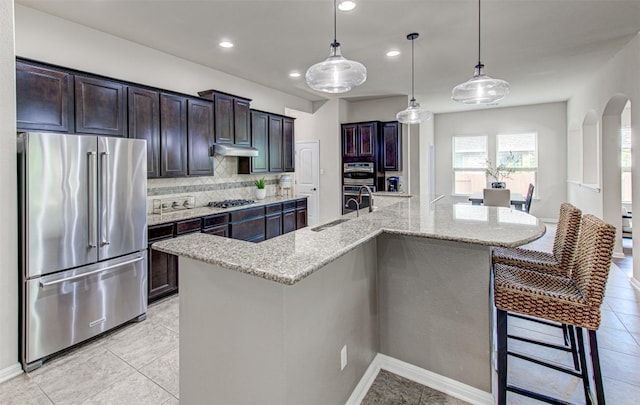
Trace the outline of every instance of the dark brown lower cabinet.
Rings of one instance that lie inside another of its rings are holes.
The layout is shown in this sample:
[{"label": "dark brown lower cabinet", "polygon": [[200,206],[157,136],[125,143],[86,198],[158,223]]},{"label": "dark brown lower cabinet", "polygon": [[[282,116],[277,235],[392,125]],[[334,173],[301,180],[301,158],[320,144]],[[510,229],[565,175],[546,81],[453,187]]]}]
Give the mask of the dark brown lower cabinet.
[{"label": "dark brown lower cabinet", "polygon": [[269,239],[278,236],[282,234],[282,220],[283,216],[281,212],[276,214],[273,214],[266,216],[266,239]]},{"label": "dark brown lower cabinet", "polygon": [[220,225],[215,227],[204,229],[203,232],[204,233],[212,235],[215,235],[223,237],[229,237],[229,228],[227,224],[223,225]]},{"label": "dark brown lower cabinet", "polygon": [[259,242],[265,240],[265,206],[250,208],[231,212],[230,214],[229,233],[231,238],[254,242]]},{"label": "dark brown lower cabinet", "polygon": [[307,210],[306,208],[296,209],[296,229],[300,229],[306,227],[307,225]]},{"label": "dark brown lower cabinet", "polygon": [[283,223],[282,230],[283,234],[286,233],[291,232],[296,230],[296,212],[295,210],[292,210],[288,211],[284,211],[282,215],[282,225]]},{"label": "dark brown lower cabinet", "polygon": [[151,302],[168,295],[173,294],[178,292],[178,256],[172,255],[149,248],[149,254],[148,291],[148,301]]}]

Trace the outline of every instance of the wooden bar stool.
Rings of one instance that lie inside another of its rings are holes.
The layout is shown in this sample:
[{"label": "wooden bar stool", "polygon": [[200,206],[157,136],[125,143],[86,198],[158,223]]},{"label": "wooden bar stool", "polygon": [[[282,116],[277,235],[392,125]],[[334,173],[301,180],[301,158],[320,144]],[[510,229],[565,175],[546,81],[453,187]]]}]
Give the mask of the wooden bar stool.
[{"label": "wooden bar stool", "polygon": [[[513,392],[550,403],[562,404],[566,402],[519,387],[507,385],[507,356],[512,355],[583,379],[586,404],[595,403],[591,397],[590,383],[582,327],[588,330],[590,352],[594,378],[597,404],[605,404],[597,345],[596,332],[600,324],[600,311],[610,266],[615,237],[615,227],[588,213],[583,217],[577,247],[575,262],[567,276],[547,274],[538,271],[497,263],[494,267],[494,302],[497,309],[498,371],[498,405],[506,404],[507,391]],[[572,326],[576,328],[577,343],[580,360],[578,371],[507,350],[507,312],[536,317]]]},{"label": "wooden bar stool", "polygon": [[[499,263],[555,275],[568,276],[573,263],[580,227],[582,211],[568,203],[563,203],[560,208],[559,217],[555,235],[552,253],[538,251],[520,248],[494,248],[492,258],[493,264]],[[562,327],[565,343],[565,349],[572,352],[575,367],[578,368],[578,354],[575,347],[575,342],[572,341],[573,336],[568,326],[517,315],[511,314],[513,316],[555,327]]]}]

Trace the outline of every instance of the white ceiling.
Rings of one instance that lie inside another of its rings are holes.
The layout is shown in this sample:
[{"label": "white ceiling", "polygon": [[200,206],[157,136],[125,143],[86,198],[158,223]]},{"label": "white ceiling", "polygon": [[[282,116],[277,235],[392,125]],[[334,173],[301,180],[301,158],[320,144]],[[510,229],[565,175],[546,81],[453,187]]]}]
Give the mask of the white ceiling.
[{"label": "white ceiling", "polygon": [[[304,82],[304,73],[309,66],[326,58],[333,35],[333,2],[329,0],[250,1],[246,0],[145,0],[15,0],[20,4],[255,82],[313,101],[333,97],[311,91]],[[600,67],[640,31],[640,0],[484,0],[482,4],[482,58],[488,75],[510,81],[512,93],[499,104],[508,106],[567,100],[592,71]],[[421,37],[415,41],[416,97],[423,106],[435,112],[443,112],[469,109],[450,100],[451,87],[471,77],[477,58],[477,0],[356,0],[357,6],[354,11],[338,13],[337,37],[345,57],[359,61],[368,68],[368,78],[364,85],[339,97],[350,99],[373,98],[410,93],[411,44],[406,38],[407,33],[418,32]],[[234,48],[222,49],[217,45],[224,38],[236,43]],[[391,47],[403,52],[398,58],[387,58],[385,54]],[[292,79],[287,74],[293,70],[301,71],[302,78]]]}]

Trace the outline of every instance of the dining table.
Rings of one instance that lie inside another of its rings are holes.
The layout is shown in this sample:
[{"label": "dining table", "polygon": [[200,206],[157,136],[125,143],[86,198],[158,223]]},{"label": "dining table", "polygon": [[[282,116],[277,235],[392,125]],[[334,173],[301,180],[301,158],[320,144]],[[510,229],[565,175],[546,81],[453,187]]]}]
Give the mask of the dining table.
[{"label": "dining table", "polygon": [[[514,208],[518,210],[523,211],[526,200],[525,196],[523,194],[515,192],[510,192],[510,204],[514,206]],[[474,192],[469,197],[469,201],[474,205],[483,205],[484,199],[482,192]]]}]

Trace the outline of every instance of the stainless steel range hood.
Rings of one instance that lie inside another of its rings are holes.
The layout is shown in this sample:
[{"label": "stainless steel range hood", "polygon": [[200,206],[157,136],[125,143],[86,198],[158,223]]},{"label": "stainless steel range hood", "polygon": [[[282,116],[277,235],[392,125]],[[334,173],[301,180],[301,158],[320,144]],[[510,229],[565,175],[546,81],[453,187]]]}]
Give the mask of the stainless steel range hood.
[{"label": "stainless steel range hood", "polygon": [[214,153],[223,156],[253,157],[259,156],[258,149],[251,147],[242,146],[230,144],[218,144],[214,144]]}]

